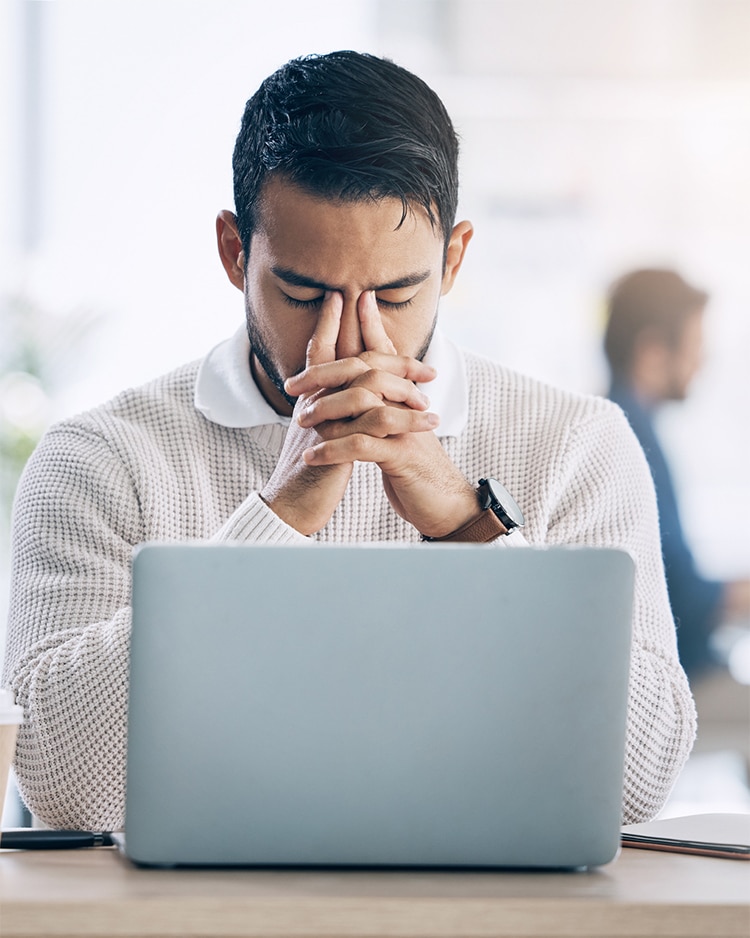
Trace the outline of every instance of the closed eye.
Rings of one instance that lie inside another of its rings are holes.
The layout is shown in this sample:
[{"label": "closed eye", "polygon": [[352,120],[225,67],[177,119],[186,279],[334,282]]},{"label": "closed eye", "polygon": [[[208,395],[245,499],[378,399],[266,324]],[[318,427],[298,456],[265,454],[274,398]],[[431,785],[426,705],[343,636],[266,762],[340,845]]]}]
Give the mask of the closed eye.
[{"label": "closed eye", "polygon": [[[309,310],[318,308],[322,303],[324,298],[322,295],[309,300],[305,300],[297,299],[283,292],[284,301],[290,306],[297,309],[304,309]],[[407,300],[399,302],[393,302],[375,297],[379,307],[389,310],[395,311],[405,309],[413,303],[414,297],[412,297]]]},{"label": "closed eye", "polygon": [[314,309],[321,305],[323,300],[323,295],[309,300],[300,300],[283,293],[284,301],[291,307],[299,309]]},{"label": "closed eye", "polygon": [[414,297],[412,297],[407,300],[399,302],[391,302],[375,297],[379,306],[389,310],[400,310],[409,306],[413,303]]}]

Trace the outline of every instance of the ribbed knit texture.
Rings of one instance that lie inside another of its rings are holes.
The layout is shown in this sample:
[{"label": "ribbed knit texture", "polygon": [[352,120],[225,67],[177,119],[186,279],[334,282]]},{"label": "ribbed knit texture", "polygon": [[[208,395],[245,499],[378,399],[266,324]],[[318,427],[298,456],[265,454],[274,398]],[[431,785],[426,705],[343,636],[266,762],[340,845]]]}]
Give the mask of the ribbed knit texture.
[{"label": "ribbed knit texture", "polygon": [[[207,421],[192,406],[197,362],[50,429],[26,467],[15,507],[10,618],[3,683],[10,683],[25,711],[15,762],[20,791],[32,811],[49,826],[115,831],[123,826],[130,610],[130,565],[133,548],[144,541],[229,540],[287,543],[310,543],[267,508],[258,495],[276,464],[286,430],[278,425],[233,430]],[[469,424],[461,437],[441,441],[450,456],[471,482],[485,475],[499,478],[515,496],[528,520],[524,532],[496,542],[498,546],[583,544],[627,548],[636,559],[637,566],[623,821],[630,824],[652,817],[660,809],[689,753],[695,733],[694,704],[678,659],[660,552],[655,496],[645,459],[621,411],[604,399],[562,392],[467,354],[470,397]],[[377,466],[357,464],[346,494],[329,523],[312,541],[408,541],[425,550],[416,531],[396,515],[385,498]],[[278,569],[278,597],[289,587]]]}]

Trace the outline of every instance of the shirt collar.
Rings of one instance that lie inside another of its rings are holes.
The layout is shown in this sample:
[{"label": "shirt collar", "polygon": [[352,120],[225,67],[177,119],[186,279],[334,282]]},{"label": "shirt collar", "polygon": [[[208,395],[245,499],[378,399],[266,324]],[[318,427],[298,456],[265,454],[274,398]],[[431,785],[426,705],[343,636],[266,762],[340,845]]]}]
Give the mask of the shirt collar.
[{"label": "shirt collar", "polygon": [[[265,399],[253,379],[249,364],[250,356],[250,345],[246,329],[243,325],[233,336],[213,348],[200,364],[195,387],[194,402],[196,409],[211,422],[230,428],[248,428],[271,424],[289,425],[290,418],[277,413]],[[463,353],[437,328],[424,359],[425,363],[432,365],[437,371],[436,379],[418,386],[430,399],[430,410],[440,415],[441,421],[437,431],[439,436],[459,436],[468,421],[468,386]]]},{"label": "shirt collar", "polygon": [[212,422],[229,428],[247,428],[271,424],[289,425],[290,418],[277,413],[265,399],[253,379],[250,367],[250,344],[246,329],[243,325],[229,338],[212,349],[201,363],[196,380],[194,399],[196,409]]}]

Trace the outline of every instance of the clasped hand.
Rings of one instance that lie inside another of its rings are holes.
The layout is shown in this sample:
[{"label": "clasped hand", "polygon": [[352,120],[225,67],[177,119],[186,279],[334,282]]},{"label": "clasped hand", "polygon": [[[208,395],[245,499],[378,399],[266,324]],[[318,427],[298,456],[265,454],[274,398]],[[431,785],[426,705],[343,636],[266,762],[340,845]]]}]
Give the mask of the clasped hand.
[{"label": "clasped hand", "polygon": [[348,356],[339,339],[344,300],[340,293],[329,291],[325,296],[314,332],[308,344],[305,369],[285,382],[286,393],[297,398],[285,444],[275,470],[261,496],[277,515],[305,535],[313,534],[325,526],[342,499],[356,460],[376,463],[381,470],[384,489],[393,509],[422,533],[432,537],[448,534],[477,514],[478,506],[474,489],[447,456],[434,433],[440,418],[428,410],[429,400],[415,385],[433,380],[436,370],[416,359],[398,354],[385,330],[373,292],[362,293],[357,305],[362,351]]}]

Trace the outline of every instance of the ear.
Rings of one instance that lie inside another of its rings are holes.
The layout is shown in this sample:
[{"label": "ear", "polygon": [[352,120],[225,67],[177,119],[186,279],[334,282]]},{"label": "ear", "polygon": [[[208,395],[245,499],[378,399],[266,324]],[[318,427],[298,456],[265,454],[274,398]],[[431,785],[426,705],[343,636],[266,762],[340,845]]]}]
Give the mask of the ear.
[{"label": "ear", "polygon": [[224,268],[231,283],[240,290],[244,292],[245,255],[238,230],[236,216],[228,210],[221,210],[217,216],[216,223],[217,242],[220,257]]},{"label": "ear", "polygon": [[453,285],[464,258],[467,247],[474,233],[473,225],[468,221],[461,221],[452,230],[448,244],[441,288],[441,295],[447,294]]}]

